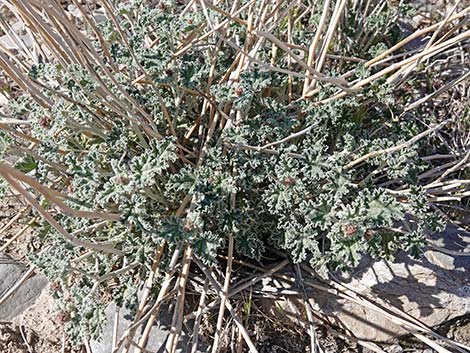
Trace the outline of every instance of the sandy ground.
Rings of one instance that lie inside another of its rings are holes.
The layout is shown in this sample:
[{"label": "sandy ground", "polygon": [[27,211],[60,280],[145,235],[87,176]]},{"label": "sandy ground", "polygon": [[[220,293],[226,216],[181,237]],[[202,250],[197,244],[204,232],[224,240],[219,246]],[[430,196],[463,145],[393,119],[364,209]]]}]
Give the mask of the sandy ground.
[{"label": "sandy ground", "polygon": [[54,320],[53,307],[53,300],[46,289],[37,300],[34,305],[17,317],[10,323],[0,324],[0,353],[21,353],[25,352],[32,353],[51,353],[68,352],[71,350],[64,346],[65,350],[62,349],[63,331],[61,327],[55,324]]},{"label": "sandy ground", "polygon": [[[0,353],[20,353],[24,352],[33,353],[54,353],[63,352],[62,347],[63,329],[54,323],[54,316],[53,309],[54,307],[53,298],[49,295],[47,287],[32,306],[11,322],[2,322],[0,317]],[[0,235],[0,248],[13,237],[18,238],[5,249],[5,252],[14,259],[28,266],[28,261],[27,256],[28,252],[36,250],[34,231],[31,227],[27,227],[27,223],[30,221],[31,217],[22,217],[15,222]],[[8,193],[0,202],[0,230],[26,206],[23,201]]]}]

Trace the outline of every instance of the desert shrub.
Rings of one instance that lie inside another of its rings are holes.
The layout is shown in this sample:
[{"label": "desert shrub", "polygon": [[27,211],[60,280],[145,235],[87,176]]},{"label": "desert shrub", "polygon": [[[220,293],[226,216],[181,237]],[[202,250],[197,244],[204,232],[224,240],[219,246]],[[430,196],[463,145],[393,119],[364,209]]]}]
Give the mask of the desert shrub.
[{"label": "desert shrub", "polygon": [[[262,2],[240,1],[234,9],[229,2],[182,12],[186,4],[170,1],[136,1],[103,4],[108,19],[97,24],[87,16],[74,26],[54,0],[44,7],[43,17],[34,19],[32,28],[43,45],[40,61],[21,65],[1,56],[4,70],[14,66],[25,74],[10,74],[25,94],[16,94],[10,105],[11,116],[26,123],[7,127],[0,140],[2,153],[20,156],[13,169],[2,164],[2,176],[24,182],[13,187],[37,198],[36,212],[50,215],[37,228],[39,238],[49,249],[31,260],[56,283],[56,294],[72,339],[79,343],[82,337],[97,337],[104,320],[103,309],[109,300],[135,307],[138,285],[149,275],[156,251],[165,245],[165,255],[187,245],[206,265],[217,265],[217,254],[225,253],[229,237],[233,238],[237,256],[260,259],[269,248],[285,251],[294,263],[307,262],[323,277],[331,270],[347,270],[357,265],[363,253],[391,259],[399,248],[419,258],[426,234],[439,228],[440,218],[429,207],[429,196],[418,177],[430,165],[420,157],[435,149],[434,132],[446,127],[447,121],[407,112],[405,99],[396,93],[394,80],[380,70],[394,62],[406,66],[399,58],[378,66],[366,63],[404,39],[396,20],[410,15],[401,4],[372,2],[376,11],[368,18],[363,4],[345,8],[332,41],[323,36],[312,54],[308,52],[317,32],[325,1],[293,6],[286,2],[277,8]],[[18,5],[26,14],[39,12],[34,6]],[[159,265],[164,271],[171,256],[165,256]],[[339,13],[332,1],[330,13]],[[364,81],[378,73],[376,80]],[[246,9],[228,17],[242,7]],[[323,56],[324,65],[317,64]]]}]

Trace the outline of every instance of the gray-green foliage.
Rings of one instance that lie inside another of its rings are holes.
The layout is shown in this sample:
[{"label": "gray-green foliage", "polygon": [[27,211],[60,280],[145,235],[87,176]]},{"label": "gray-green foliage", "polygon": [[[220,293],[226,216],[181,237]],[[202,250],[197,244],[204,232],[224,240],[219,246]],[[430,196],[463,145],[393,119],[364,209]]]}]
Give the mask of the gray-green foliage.
[{"label": "gray-green foliage", "polygon": [[[420,171],[419,150],[426,147],[424,142],[394,153],[378,156],[354,168],[346,168],[348,162],[368,152],[392,146],[411,137],[424,126],[411,118],[392,120],[392,111],[400,109],[392,90],[384,84],[374,84],[360,94],[319,105],[307,100],[290,103],[287,97],[288,83],[285,75],[250,65],[234,86],[221,81],[238,51],[222,42],[213,74],[213,86],[207,85],[217,38],[212,37],[178,57],[172,57],[180,39],[206,19],[200,13],[180,17],[175,2],[149,8],[140,5],[142,0],[123,5],[118,15],[139,65],[124,45],[110,20],[102,24],[100,29],[108,43],[113,61],[125,69],[115,79],[152,119],[147,121],[133,108],[142,119],[134,121],[113,111],[107,102],[96,100],[94,92],[103,85],[86,69],[78,66],[64,67],[54,62],[37,65],[30,73],[35,80],[46,81],[72,99],[81,102],[92,110],[44,91],[55,102],[51,109],[22,98],[11,105],[17,116],[27,115],[32,125],[32,135],[40,141],[38,152],[48,163],[38,160],[31,174],[50,187],[65,190],[68,204],[76,209],[105,211],[122,215],[118,222],[103,222],[98,228],[95,221],[59,215],[55,216],[69,232],[79,231],[80,239],[105,242],[124,252],[124,256],[99,254],[74,247],[48,225],[43,224],[40,235],[43,242],[53,244],[48,251],[33,260],[50,278],[66,289],[57,291],[62,311],[70,313],[69,332],[78,343],[83,335],[97,336],[103,320],[102,309],[108,295],[121,302],[134,304],[137,285],[147,274],[157,247],[165,241],[171,249],[186,241],[206,263],[216,263],[216,255],[224,248],[228,233],[234,236],[237,254],[259,259],[268,248],[284,249],[295,262],[308,261],[324,276],[327,271],[355,267],[364,253],[379,257],[392,257],[396,249],[404,249],[419,257],[425,232],[431,230],[435,218],[427,207],[425,198],[417,185],[410,193],[397,196],[380,185],[388,180],[401,178],[411,185],[416,185],[416,174]],[[202,94],[209,95],[215,109],[223,110],[227,103],[244,117],[224,122],[207,144],[202,166],[195,167],[208,131],[184,137],[194,123],[207,127],[213,118],[206,114],[199,117],[203,102]],[[316,127],[301,137],[276,146],[274,153],[268,153],[243,146],[261,146],[281,139],[312,124]],[[309,45],[316,19],[308,19],[293,32],[299,45]],[[98,281],[101,276],[131,264],[139,264],[120,276],[114,286]],[[97,67],[103,81],[119,101],[131,104],[120,89]],[[367,53],[383,51],[394,37],[384,32],[385,41],[368,43]],[[369,20],[367,31],[380,29],[391,15],[386,5],[385,16]],[[192,195],[191,211],[182,218],[175,214],[186,195]],[[152,82],[151,86],[131,84],[144,67]],[[157,86],[177,135],[172,134],[155,90]],[[152,49],[144,44],[149,26],[153,26],[152,38],[159,41]],[[337,68],[339,74],[355,68],[359,77],[364,68],[351,63]],[[320,98],[330,96],[336,90],[328,84],[320,84]],[[259,61],[270,62],[270,45],[259,50]],[[245,28],[236,23],[231,29],[238,32],[241,47],[246,37]],[[292,85],[295,93],[302,92],[302,81],[294,76]],[[411,227],[405,235],[396,231],[405,221]],[[146,134],[142,121],[162,136]],[[338,45],[339,54],[352,55],[356,53]],[[139,13],[131,27],[125,15]],[[352,37],[359,31],[352,25],[344,32]],[[213,21],[224,19],[219,13],[209,12]],[[279,60],[278,66],[286,67],[287,61]],[[60,182],[51,182],[58,176],[62,177]]]}]

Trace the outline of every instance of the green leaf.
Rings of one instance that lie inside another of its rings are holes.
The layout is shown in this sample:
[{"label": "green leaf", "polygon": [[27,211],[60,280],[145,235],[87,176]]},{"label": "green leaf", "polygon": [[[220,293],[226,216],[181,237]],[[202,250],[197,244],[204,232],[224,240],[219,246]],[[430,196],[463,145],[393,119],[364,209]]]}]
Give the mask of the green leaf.
[{"label": "green leaf", "polygon": [[29,155],[28,155],[25,157],[19,162],[15,164],[15,168],[19,170],[24,173],[28,173],[37,168],[37,164],[33,157]]}]

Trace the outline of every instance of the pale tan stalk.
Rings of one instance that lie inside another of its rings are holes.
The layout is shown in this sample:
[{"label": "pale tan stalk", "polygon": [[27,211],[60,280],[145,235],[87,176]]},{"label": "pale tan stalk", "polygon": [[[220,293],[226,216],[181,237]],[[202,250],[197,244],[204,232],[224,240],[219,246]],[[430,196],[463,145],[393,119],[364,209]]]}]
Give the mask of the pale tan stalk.
[{"label": "pale tan stalk", "polygon": [[[266,270],[260,267],[249,264],[234,258],[232,262],[245,265],[249,267],[253,268],[261,272],[261,274],[252,276],[252,277],[242,281],[242,283],[237,284],[230,290],[228,294],[228,298],[232,297],[253,286],[260,281],[265,278],[271,276],[282,269],[289,264],[289,260],[285,260],[274,266],[268,270]],[[220,297],[207,304],[203,309],[201,313],[205,313],[217,307],[220,303]],[[191,313],[186,315],[185,319],[188,320],[195,318],[196,313]],[[227,257],[221,256],[223,258],[228,259]]]},{"label": "pale tan stalk", "polygon": [[[326,0],[323,7],[322,13],[319,24],[316,31],[315,36],[309,48],[308,58],[307,60],[307,64],[310,68],[312,66],[315,60],[317,47],[324,27],[329,10],[330,0]],[[305,96],[310,86],[310,79],[307,77],[304,81],[303,91],[302,95]],[[306,76],[309,71],[305,71]]]},{"label": "pale tan stalk", "polygon": [[[331,42],[340,18],[343,12],[345,6],[348,0],[338,0],[336,4],[335,8],[333,12],[325,39],[322,45],[322,50],[318,61],[316,67],[316,71],[321,72],[323,68],[326,59],[326,55],[328,51]],[[314,89],[314,80],[310,85],[310,89]]]},{"label": "pale tan stalk", "polygon": [[[67,40],[67,36],[62,37],[69,45],[62,45],[72,50],[68,56],[70,58],[74,57],[85,66],[92,75],[100,84],[95,94],[101,94],[101,102],[118,115],[120,115],[125,118],[126,114],[122,115],[122,111],[128,111],[127,107],[121,104],[121,100],[114,95],[107,87],[98,74],[96,74],[93,68],[83,56],[82,52],[76,48],[75,42]],[[89,97],[91,93],[86,90],[79,81],[75,79],[75,75],[68,70],[69,62],[64,60],[66,58],[60,50],[58,51],[56,47],[56,42],[51,41],[50,34],[51,30],[49,25],[44,22],[40,17],[34,17],[36,25],[35,28],[40,29],[34,33],[40,34],[40,38],[42,37],[44,42],[57,60],[61,63],[63,68],[68,74],[83,91]],[[87,45],[83,53],[87,53],[88,49],[94,47],[91,45]],[[108,102],[107,96],[115,97],[112,102]],[[54,16],[50,9],[49,14],[52,20]],[[121,93],[125,95],[128,93],[121,89]],[[79,36],[82,40],[84,36],[79,33]],[[101,66],[106,73],[106,67],[101,65]],[[80,38],[75,41],[80,44]],[[69,25],[68,27],[73,29],[74,27]],[[120,84],[116,86],[120,89]],[[121,106],[116,108],[116,104]],[[63,16],[65,21],[66,16]],[[56,25],[58,23],[53,21]]]},{"label": "pale tan stalk", "polygon": [[469,71],[464,74],[456,79],[441,87],[434,92],[429,94],[422,98],[412,103],[405,107],[405,111],[410,111],[420,105],[425,103],[431,99],[434,98],[447,91],[458,84],[467,80],[470,76],[470,71]]},{"label": "pale tan stalk", "polygon": [[410,139],[405,142],[395,146],[380,150],[371,152],[347,164],[345,168],[349,169],[371,158],[376,157],[381,155],[395,152],[407,147],[415,143],[421,139],[440,129],[446,125],[448,122],[447,120],[440,123],[435,126],[424,131]]},{"label": "pale tan stalk", "polygon": [[[169,266],[169,269],[166,273],[159,292],[155,303],[151,311],[150,310],[151,315],[148,319],[141,337],[138,342],[138,347],[135,348],[134,353],[141,353],[142,351],[140,347],[145,347],[150,333],[154,324],[158,317],[161,309],[161,305],[169,290],[173,276],[173,271],[176,266],[178,262],[181,251],[181,246],[178,246],[173,253]],[[119,342],[116,348],[119,348]],[[113,353],[118,351],[115,349]],[[128,334],[125,336],[128,337]]]},{"label": "pale tan stalk", "polygon": [[30,208],[31,207],[28,206],[24,207],[13,217],[0,229],[0,235],[1,235],[14,223],[26,213]]},{"label": "pale tan stalk", "polygon": [[[289,47],[292,43],[293,45],[292,36],[292,17],[288,15],[287,32],[287,44]],[[293,95],[293,87],[292,89],[293,82],[293,78],[289,73],[288,78],[288,90],[287,95],[289,105],[292,101]],[[287,67],[289,71],[291,71],[292,59],[290,56],[287,59]]]},{"label": "pale tan stalk", "polygon": [[184,311],[185,296],[187,279],[188,279],[190,266],[193,255],[193,252],[190,246],[188,245],[184,254],[183,258],[181,274],[178,279],[177,286],[177,293],[176,306],[174,311],[174,315],[172,319],[172,323],[169,337],[167,343],[167,351],[170,353],[175,353],[177,348],[178,340],[181,334],[182,328],[182,323]]},{"label": "pale tan stalk", "polygon": [[[241,320],[231,305],[228,299],[225,304],[226,307],[230,313],[234,321],[241,333],[251,353],[259,353],[252,341]],[[221,287],[214,278],[210,270],[208,270],[206,266],[196,258],[194,260],[198,267],[203,271],[207,278],[210,282],[215,290],[217,291],[219,296],[223,296],[223,291]]]},{"label": "pale tan stalk", "polygon": [[[470,30],[460,34],[455,37],[448,40],[427,50],[415,55],[400,62],[389,66],[378,72],[354,84],[351,88],[351,90],[357,90],[379,78],[404,66],[420,58],[424,58],[425,59],[431,57],[460,42],[470,37]],[[318,104],[324,104],[330,101],[346,96],[348,92],[340,92],[332,96],[317,103]],[[307,98],[311,97],[313,91],[306,94]]]},{"label": "pale tan stalk", "polygon": [[[368,61],[365,65],[367,67],[371,66],[389,55],[410,42],[415,39],[420,37],[425,34],[430,32],[439,27],[444,21],[441,21],[437,23],[426,28],[424,28],[415,32],[401,41],[382,53],[376,57]],[[470,7],[467,8],[449,18],[448,21],[452,21],[463,17],[467,15],[470,11]]]},{"label": "pale tan stalk", "polygon": [[75,210],[66,205],[61,199],[65,199],[67,197],[52,189],[46,187],[42,185],[33,178],[5,164],[0,162],[0,175],[10,175],[16,179],[14,180],[20,181],[27,184],[48,198],[61,209],[63,213],[75,216],[76,217],[81,217],[93,219],[100,219],[112,221],[116,221],[120,219],[121,215],[108,212],[87,211]]},{"label": "pale tan stalk", "polygon": [[6,249],[15,241],[25,233],[38,219],[37,216],[30,221],[14,235],[5,242],[0,248],[0,252],[2,252]]},{"label": "pale tan stalk", "polygon": [[189,353],[196,353],[198,344],[199,330],[203,312],[203,310],[205,306],[206,299],[209,286],[209,280],[206,278],[201,296],[199,302],[197,311],[195,315],[193,330],[193,334],[191,346],[191,352]]},{"label": "pale tan stalk", "polygon": [[25,44],[24,42],[17,33],[12,27],[9,23],[2,18],[0,18],[0,27],[4,32],[17,46],[22,52],[26,54],[26,55],[32,62],[36,63],[38,61],[37,60],[29,49]]},{"label": "pale tan stalk", "polygon": [[220,299],[221,301],[220,307],[217,320],[216,326],[216,330],[212,347],[212,353],[217,353],[219,348],[219,342],[222,332],[222,326],[225,310],[226,300],[227,302],[231,275],[233,258],[234,242],[233,235],[229,234],[228,257],[224,283]]},{"label": "pale tan stalk", "polygon": [[[457,0],[455,4],[451,10],[447,15],[443,21],[441,21],[439,26],[433,34],[431,38],[427,43],[423,51],[429,50],[434,43],[438,35],[449,20],[451,16],[457,8],[461,1],[462,0]],[[421,62],[422,58],[418,58],[415,62],[408,65],[400,69],[400,70],[390,77],[390,82],[396,82],[399,80],[405,80],[406,76],[410,74],[412,70],[419,66]]]},{"label": "pale tan stalk", "polygon": [[69,233],[39,204],[37,200],[18,183],[10,174],[2,173],[0,171],[0,174],[10,185],[13,188],[23,196],[31,206],[35,208],[42,217],[48,221],[50,225],[54,228],[67,240],[74,245],[77,246],[113,254],[122,255],[122,252],[114,248],[98,243],[93,243],[86,241],[81,240],[76,238]]},{"label": "pale tan stalk", "polygon": [[15,67],[9,60],[4,53],[0,52],[0,67],[7,73],[10,78],[14,80],[16,84],[20,87],[26,92],[29,92],[35,101],[40,105],[44,107],[50,107],[53,105],[52,101],[40,92],[26,75]]},{"label": "pale tan stalk", "polygon": [[[158,247],[152,265],[151,270],[145,282],[144,283],[144,287],[141,299],[136,313],[133,322],[134,324],[140,320],[142,316],[150,294],[158,269],[165,247],[165,242]],[[135,334],[135,330],[130,330],[127,338],[133,339]],[[127,341],[122,353],[127,353],[129,349],[130,345]],[[116,346],[116,343],[113,348],[113,350]]]}]

